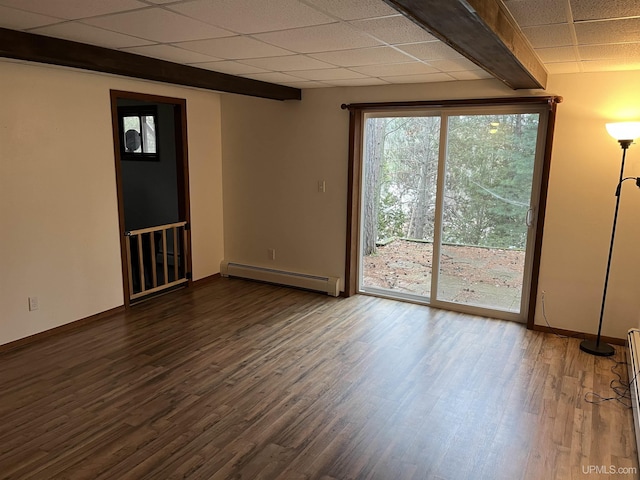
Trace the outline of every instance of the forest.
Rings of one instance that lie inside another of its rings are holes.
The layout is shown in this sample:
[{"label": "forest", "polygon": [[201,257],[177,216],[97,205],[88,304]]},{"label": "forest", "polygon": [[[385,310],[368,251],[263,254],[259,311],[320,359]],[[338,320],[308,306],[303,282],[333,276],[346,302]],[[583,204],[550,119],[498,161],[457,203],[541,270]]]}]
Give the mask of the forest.
[{"label": "forest", "polygon": [[[433,243],[436,209],[438,175],[444,175],[442,202],[442,243],[448,245],[463,245],[505,249],[525,249],[527,234],[527,217],[529,210],[539,116],[536,112],[520,114],[427,116],[369,117],[365,125],[363,192],[363,255],[375,254],[377,245],[399,238]],[[441,124],[447,121],[446,138],[441,142]],[[440,168],[440,145],[444,145],[444,165]]]}]

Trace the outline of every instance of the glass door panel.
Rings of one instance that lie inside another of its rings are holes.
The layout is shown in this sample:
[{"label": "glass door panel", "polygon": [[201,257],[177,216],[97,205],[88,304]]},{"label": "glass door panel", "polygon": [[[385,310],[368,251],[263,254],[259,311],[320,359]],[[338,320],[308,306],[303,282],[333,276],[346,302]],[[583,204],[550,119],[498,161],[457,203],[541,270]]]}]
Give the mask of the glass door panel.
[{"label": "glass door panel", "polygon": [[447,126],[445,172],[442,196],[442,210],[437,292],[437,300],[510,312],[520,313],[525,275],[526,254],[532,213],[530,205],[538,139],[539,113],[492,114],[449,116]]},{"label": "glass door panel", "polygon": [[394,117],[370,117],[366,119],[364,129],[360,258],[361,262],[359,285],[359,291],[375,293],[391,293],[398,296],[426,300],[430,297],[439,156],[440,130],[440,116],[398,116]]}]

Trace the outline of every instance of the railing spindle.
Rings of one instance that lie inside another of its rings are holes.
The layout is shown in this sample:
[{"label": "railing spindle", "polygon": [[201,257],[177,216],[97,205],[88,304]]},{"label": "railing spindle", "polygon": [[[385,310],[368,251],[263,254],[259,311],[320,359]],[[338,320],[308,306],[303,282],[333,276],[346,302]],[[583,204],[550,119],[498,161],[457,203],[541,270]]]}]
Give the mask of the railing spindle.
[{"label": "railing spindle", "polygon": [[186,227],[183,227],[183,232],[182,257],[183,271],[186,278],[186,276],[188,263],[187,238],[187,231]]},{"label": "railing spindle", "polygon": [[138,234],[137,237],[138,250],[139,262],[139,273],[141,293],[146,290],[145,286],[144,269],[143,254],[142,239],[142,234]]},{"label": "railing spindle", "polygon": [[151,263],[152,273],[153,281],[152,279],[153,288],[156,288],[158,285],[157,279],[156,256],[155,233],[151,231],[150,235],[151,245]]},{"label": "railing spindle", "polygon": [[129,286],[129,290],[130,298],[134,294],[133,283],[132,263],[131,260],[131,236],[126,236],[126,249],[128,262],[127,263]]},{"label": "railing spindle", "polygon": [[162,230],[163,253],[163,266],[164,280],[164,284],[165,284],[169,283],[168,276],[168,263],[167,248],[166,229]]},{"label": "railing spindle", "polygon": [[173,250],[174,272],[174,281],[178,279],[178,247],[179,249],[178,240],[178,236],[177,227],[173,226]]}]

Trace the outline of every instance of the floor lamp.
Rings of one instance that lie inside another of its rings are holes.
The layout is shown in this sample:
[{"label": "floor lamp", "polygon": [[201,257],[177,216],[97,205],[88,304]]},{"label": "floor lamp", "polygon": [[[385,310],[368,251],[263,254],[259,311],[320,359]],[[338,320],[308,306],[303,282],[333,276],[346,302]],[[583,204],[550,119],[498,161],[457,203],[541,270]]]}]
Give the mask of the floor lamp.
[{"label": "floor lamp", "polygon": [[[624,180],[623,176],[625,163],[626,151],[636,138],[640,137],[640,122],[625,122],[621,123],[610,123],[605,125],[609,134],[618,141],[623,151],[619,181],[616,190],[616,201],[607,266],[604,285],[598,330],[596,340],[584,340],[580,345],[580,349],[585,352],[593,355],[602,356],[610,356],[615,353],[615,349],[610,345],[601,341],[601,333],[605,307],[608,283],[614,243],[618,212],[620,200],[621,187]],[[633,178],[638,186],[640,186],[640,180]]]}]

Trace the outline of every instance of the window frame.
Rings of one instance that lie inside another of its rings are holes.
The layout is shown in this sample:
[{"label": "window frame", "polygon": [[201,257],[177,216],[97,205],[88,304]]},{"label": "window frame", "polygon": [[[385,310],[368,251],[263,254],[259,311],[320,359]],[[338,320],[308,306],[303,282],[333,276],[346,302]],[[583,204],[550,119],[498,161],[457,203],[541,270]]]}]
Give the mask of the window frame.
[{"label": "window frame", "polygon": [[[142,106],[128,106],[118,107],[118,122],[119,136],[120,156],[123,161],[160,161],[159,150],[159,130],[157,106],[153,105],[146,105]],[[126,151],[124,121],[125,117],[138,117],[140,124],[140,135],[142,150],[141,152],[130,152]],[[143,117],[153,117],[155,129],[155,152],[145,152],[144,149],[145,136],[143,132]]]}]

